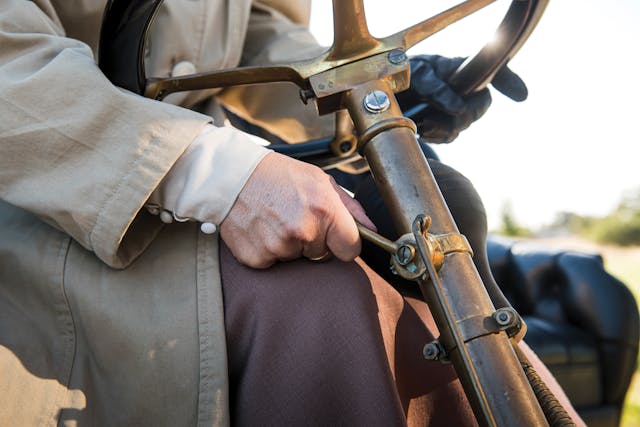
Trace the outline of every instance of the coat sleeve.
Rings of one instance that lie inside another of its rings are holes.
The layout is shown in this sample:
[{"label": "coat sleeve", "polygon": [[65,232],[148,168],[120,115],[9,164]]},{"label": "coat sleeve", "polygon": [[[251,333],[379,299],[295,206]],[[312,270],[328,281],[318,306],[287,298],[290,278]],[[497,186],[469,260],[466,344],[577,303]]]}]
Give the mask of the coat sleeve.
[{"label": "coat sleeve", "polygon": [[0,4],[0,151],[0,199],[36,214],[44,220],[67,233],[111,267],[122,268],[132,261],[151,241],[161,226],[159,221],[140,210],[146,200],[181,154],[211,119],[206,116],[169,104],[148,100],[115,87],[104,76],[97,67],[90,48],[81,42],[66,37],[48,1],[2,0]]},{"label": "coat sleeve", "polygon": [[[289,143],[295,143],[332,135],[334,131],[332,116],[320,117],[313,102],[306,105],[300,100],[299,89],[296,85],[287,83],[242,86],[226,89],[218,98],[229,110],[251,123],[265,129]],[[306,0],[254,0],[243,51],[241,65],[254,66],[258,65],[283,64],[320,55],[327,47],[320,46],[309,30],[310,1]]]}]

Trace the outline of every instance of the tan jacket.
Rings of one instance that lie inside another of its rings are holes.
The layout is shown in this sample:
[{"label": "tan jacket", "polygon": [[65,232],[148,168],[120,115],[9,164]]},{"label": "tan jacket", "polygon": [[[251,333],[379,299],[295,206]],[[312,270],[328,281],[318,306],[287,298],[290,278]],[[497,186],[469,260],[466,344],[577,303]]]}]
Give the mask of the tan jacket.
[{"label": "tan jacket", "polygon": [[[216,236],[200,234],[195,224],[174,224],[166,226],[140,208],[183,151],[211,118],[173,105],[147,100],[112,86],[97,69],[94,57],[104,0],[0,0],[0,389],[3,395],[0,407],[0,425],[32,426],[55,425],[228,425],[226,355]],[[169,75],[176,62],[190,61],[200,70],[237,66],[241,59],[246,63],[280,58],[315,44],[302,25],[308,17],[309,2],[272,1],[251,5],[251,0],[166,0],[153,32],[148,63],[150,75]],[[260,116],[258,105],[274,108],[262,102],[260,92],[254,92],[255,105],[245,106],[247,92],[230,90],[222,96],[231,107]],[[173,101],[189,106],[197,100],[193,95],[175,97]]]}]

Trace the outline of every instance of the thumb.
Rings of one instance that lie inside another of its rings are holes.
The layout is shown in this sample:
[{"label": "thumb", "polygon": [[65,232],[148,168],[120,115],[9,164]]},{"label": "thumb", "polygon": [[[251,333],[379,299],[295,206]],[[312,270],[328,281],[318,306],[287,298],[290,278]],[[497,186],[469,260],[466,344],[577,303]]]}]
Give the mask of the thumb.
[{"label": "thumb", "polygon": [[521,102],[527,99],[528,94],[528,90],[523,80],[506,65],[505,65],[495,75],[491,83],[494,88],[509,98],[517,102]]}]

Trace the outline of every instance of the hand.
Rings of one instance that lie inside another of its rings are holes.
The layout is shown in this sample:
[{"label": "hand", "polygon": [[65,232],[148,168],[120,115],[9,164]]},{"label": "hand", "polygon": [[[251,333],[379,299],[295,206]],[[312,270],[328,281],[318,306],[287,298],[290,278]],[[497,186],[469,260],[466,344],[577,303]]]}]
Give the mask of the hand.
[{"label": "hand", "polygon": [[360,254],[361,243],[354,218],[370,228],[375,228],[359,203],[338,186],[331,177],[316,167],[273,152],[265,156],[253,172],[221,226],[221,236],[236,258],[242,263],[255,268],[265,268],[278,261],[292,260],[301,256],[316,260],[330,253],[344,261],[350,261]]},{"label": "hand", "polygon": [[[411,72],[411,83],[409,89],[397,95],[400,106],[405,112],[422,104],[428,104],[434,108],[424,108],[411,115],[417,126],[419,135],[428,142],[439,143],[447,143],[453,141],[461,131],[467,128],[487,111],[491,103],[491,96],[488,88],[461,98],[446,82],[464,61],[464,57],[448,58],[437,55],[420,55],[410,58]],[[493,87],[511,99],[518,102],[525,100],[528,93],[525,83],[505,65],[495,76],[491,83]]]}]

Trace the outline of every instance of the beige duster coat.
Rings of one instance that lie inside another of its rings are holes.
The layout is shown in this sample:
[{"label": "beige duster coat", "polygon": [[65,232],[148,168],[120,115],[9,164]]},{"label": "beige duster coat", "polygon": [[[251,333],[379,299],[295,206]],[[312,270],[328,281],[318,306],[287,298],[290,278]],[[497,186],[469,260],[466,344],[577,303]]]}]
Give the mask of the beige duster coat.
[{"label": "beige duster coat", "polygon": [[[164,226],[141,207],[173,164],[211,117],[172,105],[148,100],[113,87],[98,70],[94,58],[104,0],[0,0],[0,391],[0,425],[33,426],[57,425],[134,425],[167,426],[228,424],[226,354],[216,235],[204,235],[191,223]],[[308,56],[318,48],[304,27],[310,9],[307,1],[274,0],[252,5],[250,0],[166,0],[152,35],[148,64],[151,75],[170,75],[176,62],[189,61],[199,70],[236,66],[242,60],[246,64]],[[222,95],[229,107],[260,120],[261,107],[275,108],[260,91],[253,91],[254,103],[245,105],[247,90],[228,91]],[[304,139],[315,119],[299,123],[287,122],[294,138]],[[189,106],[210,93],[174,97],[174,102]],[[232,203],[247,173],[229,197]],[[280,106],[293,113],[301,106],[292,107]]]}]

